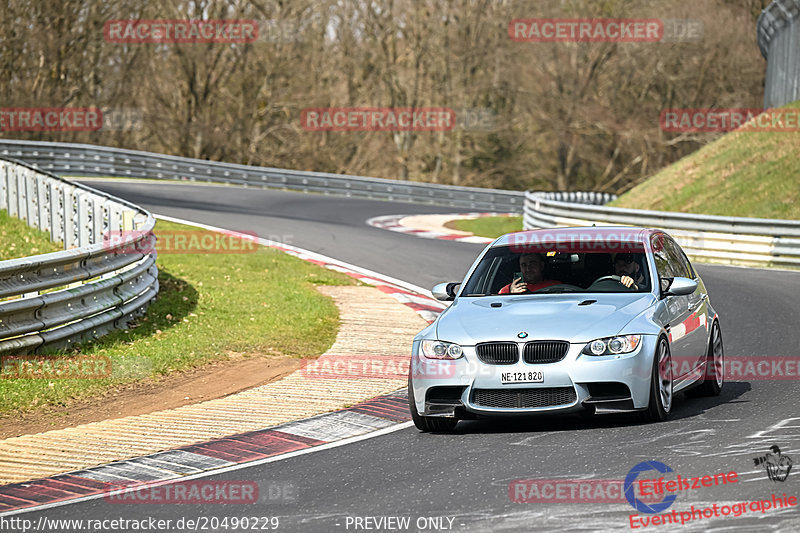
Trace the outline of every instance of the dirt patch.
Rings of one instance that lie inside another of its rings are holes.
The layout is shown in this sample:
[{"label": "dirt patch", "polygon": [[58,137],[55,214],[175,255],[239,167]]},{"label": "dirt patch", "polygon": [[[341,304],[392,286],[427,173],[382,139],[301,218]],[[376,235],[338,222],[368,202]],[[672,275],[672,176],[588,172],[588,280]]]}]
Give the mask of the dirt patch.
[{"label": "dirt patch", "polygon": [[457,221],[453,220],[444,223],[443,227],[452,230],[459,232],[466,233],[456,227],[456,222]]},{"label": "dirt patch", "polygon": [[259,356],[244,359],[231,353],[232,360],[212,362],[197,369],[171,374],[156,381],[152,380],[124,385],[101,396],[76,401],[68,406],[45,406],[33,412],[0,416],[0,439],[76,426],[83,424],[170,409],[222,397],[280,379],[298,369],[302,363],[298,358]]}]

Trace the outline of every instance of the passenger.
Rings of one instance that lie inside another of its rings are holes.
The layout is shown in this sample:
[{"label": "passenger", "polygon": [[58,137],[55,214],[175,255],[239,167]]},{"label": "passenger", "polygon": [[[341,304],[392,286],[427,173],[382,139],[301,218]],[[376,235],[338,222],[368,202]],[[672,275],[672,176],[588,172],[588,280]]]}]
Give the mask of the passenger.
[{"label": "passenger", "polygon": [[516,278],[509,284],[500,289],[499,294],[519,294],[527,292],[532,292],[549,286],[561,284],[561,281],[549,280],[544,280],[543,278],[545,263],[545,259],[541,254],[535,253],[530,253],[526,254],[522,254],[519,261],[522,274],[522,278]]},{"label": "passenger", "polygon": [[638,261],[635,258],[634,254],[628,253],[618,253],[615,258],[614,266],[616,275],[621,276],[620,283],[626,287],[638,290],[644,285],[645,279]]}]

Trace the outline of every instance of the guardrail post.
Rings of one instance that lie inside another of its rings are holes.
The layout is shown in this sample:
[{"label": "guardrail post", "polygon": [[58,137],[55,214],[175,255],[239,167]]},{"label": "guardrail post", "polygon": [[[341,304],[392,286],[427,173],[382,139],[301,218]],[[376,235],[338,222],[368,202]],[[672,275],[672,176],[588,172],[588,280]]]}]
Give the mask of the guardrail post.
[{"label": "guardrail post", "polygon": [[118,232],[122,230],[122,210],[120,206],[115,203],[109,203],[109,210],[108,231],[110,234]]},{"label": "guardrail post", "polygon": [[20,219],[27,221],[27,212],[26,189],[27,191],[26,182],[26,175],[28,171],[27,169],[23,169],[22,171],[18,172],[16,181],[17,183],[17,212]]},{"label": "guardrail post", "polygon": [[91,244],[90,237],[90,207],[88,195],[82,191],[77,190],[75,194],[77,201],[77,219],[78,241],[77,243],[79,247],[87,246]]},{"label": "guardrail post", "polygon": [[104,203],[100,197],[94,197],[92,203],[92,217],[91,240],[91,244],[102,243],[105,218],[105,214]]},{"label": "guardrail post", "polygon": [[61,189],[61,196],[63,203],[63,217],[64,237],[65,249],[70,249],[77,246],[76,229],[76,215],[74,209],[74,204],[77,200],[75,197],[75,188],[64,184]]},{"label": "guardrail post", "polygon": [[146,218],[136,214],[134,214],[134,217],[133,222],[136,230],[140,230],[146,223]]},{"label": "guardrail post", "polygon": [[50,219],[50,237],[51,241],[56,242],[60,241],[65,244],[65,249],[67,249],[66,244],[67,241],[64,226],[64,212],[66,209],[66,204],[62,204],[62,190],[59,186],[59,182],[50,179],[48,186],[50,205],[49,209]]},{"label": "guardrail post", "polygon": [[2,161],[0,161],[0,210],[8,209],[8,185],[9,165]]},{"label": "guardrail post", "polygon": [[13,217],[18,217],[18,181],[17,174],[18,172],[15,166],[8,174],[7,185],[7,210],[9,215]]},{"label": "guardrail post", "polygon": [[135,212],[130,210],[124,210],[122,214],[122,231],[127,232],[133,231],[134,227],[134,218]]},{"label": "guardrail post", "polygon": [[50,227],[50,219],[48,215],[49,205],[48,200],[49,190],[48,186],[49,184],[49,180],[44,181],[37,181],[37,226],[40,231],[49,231]]},{"label": "guardrail post", "polygon": [[35,175],[31,172],[27,172],[25,177],[26,199],[25,205],[26,221],[29,226],[34,228],[38,226],[37,215],[38,210],[36,204],[37,200],[36,185],[36,180]]}]

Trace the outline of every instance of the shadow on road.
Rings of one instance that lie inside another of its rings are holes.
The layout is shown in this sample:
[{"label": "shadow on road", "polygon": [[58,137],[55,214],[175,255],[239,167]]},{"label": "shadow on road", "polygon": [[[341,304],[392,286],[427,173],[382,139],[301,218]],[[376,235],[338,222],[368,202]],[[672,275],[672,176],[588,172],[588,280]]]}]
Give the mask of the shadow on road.
[{"label": "shadow on road", "polygon": [[[461,434],[528,433],[589,430],[593,429],[627,427],[640,425],[649,426],[653,423],[641,421],[639,413],[625,413],[600,414],[587,418],[577,414],[563,415],[543,415],[528,417],[510,417],[461,421],[454,432]],[[727,382],[724,387],[720,396],[693,398],[681,393],[677,394],[674,399],[674,409],[668,421],[673,421],[694,418],[704,414],[712,414],[715,408],[725,403],[750,403],[739,398],[753,388],[749,382]]]}]

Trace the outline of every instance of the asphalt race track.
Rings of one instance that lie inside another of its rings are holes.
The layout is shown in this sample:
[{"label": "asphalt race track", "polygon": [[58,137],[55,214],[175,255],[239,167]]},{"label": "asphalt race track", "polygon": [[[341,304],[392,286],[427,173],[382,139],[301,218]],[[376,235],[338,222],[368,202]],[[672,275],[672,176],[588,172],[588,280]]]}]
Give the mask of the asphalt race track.
[{"label": "asphalt race track", "polygon": [[[99,499],[26,514],[24,518],[170,518],[254,516],[279,517],[278,531],[630,531],[629,517],[635,510],[626,503],[518,503],[509,498],[509,483],[519,479],[623,479],[635,464],[649,460],[661,461],[686,478],[736,470],[739,483],[681,492],[673,508],[680,511],[695,507],[770,499],[772,494],[799,496],[800,472],[795,471],[783,482],[769,480],[763,466],[754,466],[753,457],[765,454],[773,443],[796,462],[800,460],[800,384],[792,379],[726,383],[721,397],[695,399],[677,395],[671,419],[663,424],[641,424],[629,415],[604,415],[587,422],[578,417],[537,418],[520,421],[463,421],[454,435],[422,434],[412,426],[382,436],[214,476],[210,479],[255,480],[262,486],[291,487],[291,495],[251,506],[119,505]],[[438,281],[460,280],[482,246],[419,238],[366,226],[364,220],[381,214],[462,212],[467,210],[276,191],[216,186],[92,181],[89,185],[129,200],[154,212],[236,230],[256,231],[258,235],[305,248],[428,288]],[[800,273],[698,265],[713,303],[721,315],[726,356],[795,356],[800,344]],[[800,531],[798,507],[785,510],[749,511],[739,518],[729,516],[643,529],[699,531]],[[363,521],[367,518],[409,517],[408,529],[395,522]]]}]

